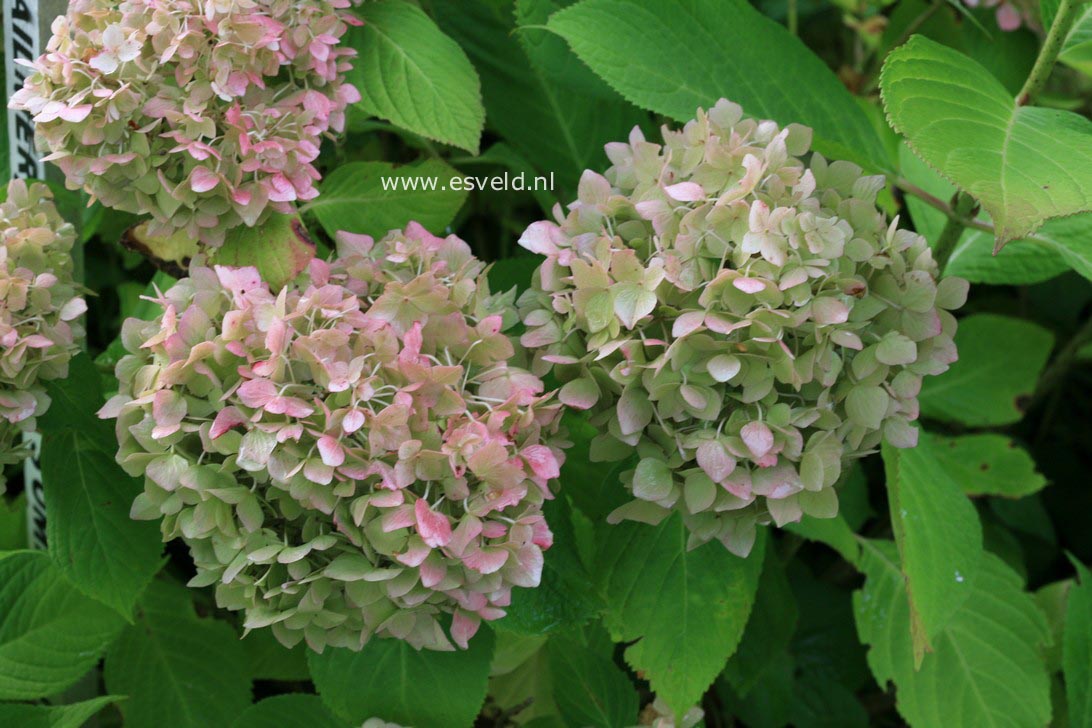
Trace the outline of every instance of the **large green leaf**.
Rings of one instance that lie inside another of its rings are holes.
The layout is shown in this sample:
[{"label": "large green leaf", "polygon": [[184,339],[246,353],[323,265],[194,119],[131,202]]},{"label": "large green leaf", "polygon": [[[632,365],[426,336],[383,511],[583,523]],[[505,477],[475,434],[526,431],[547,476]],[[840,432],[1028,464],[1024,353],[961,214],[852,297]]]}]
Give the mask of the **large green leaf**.
[{"label": "large green leaf", "polygon": [[253,227],[242,226],[229,230],[222,245],[214,251],[211,263],[233,266],[253,266],[257,268],[264,281],[268,282],[273,290],[277,291],[304,270],[315,255],[315,248],[298,217],[282,214],[275,214],[259,226]]},{"label": "large green leaf", "polygon": [[15,703],[0,703],[0,725],[9,726],[13,728],[80,728],[93,716],[106,706],[119,700],[118,696],[101,696],[83,702],[64,705],[55,705]]},{"label": "large green leaf", "polygon": [[[1058,236],[1057,226],[1086,218],[1092,233],[1092,215],[1081,215],[1049,221],[1032,236],[1014,241],[995,254],[993,234],[970,228],[965,229],[945,268],[945,274],[961,277],[973,283],[1024,285],[1047,281],[1072,267],[1063,252],[1072,244],[1079,250],[1082,245],[1092,250],[1091,237]],[[900,166],[904,177],[938,199],[949,201],[957,188],[939,175],[905,145],[900,146]],[[948,218],[943,213],[916,196],[906,195],[906,203],[916,230],[935,245]],[[1091,260],[1082,274],[1092,276]],[[988,223],[988,216],[982,214],[981,218]]]},{"label": "large green leaf", "polygon": [[[548,647],[543,644],[549,638],[520,638],[539,640],[540,647],[516,666],[498,673],[495,659],[493,673],[490,678],[488,690],[490,701],[502,710],[517,712],[521,721],[531,722],[537,719],[560,721],[560,713],[554,698],[553,674],[550,667]],[[498,655],[505,634],[498,630]]]},{"label": "large green leaf", "polygon": [[312,212],[331,237],[338,231],[368,234],[377,238],[394,229],[401,229],[414,220],[435,233],[443,230],[453,219],[465,200],[467,192],[451,188],[451,180],[459,174],[441,160],[429,159],[418,163],[397,167],[385,162],[354,162],[339,167],[322,182],[320,196],[302,208],[303,212]]},{"label": "large green leaf", "polygon": [[77,588],[129,618],[135,603],[161,565],[162,544],[157,523],[134,521],[129,516],[132,501],[143,489],[140,481],[126,474],[114,460],[115,441],[112,425],[95,417],[95,410],[102,404],[98,372],[86,354],[73,358],[68,378],[47,384],[52,403],[49,415],[41,422],[44,435],[41,459],[42,478],[46,493],[48,550],[59,568]]},{"label": "large green leaf", "polygon": [[1009,424],[1022,419],[1027,398],[1034,392],[1040,374],[1050,354],[1054,339],[1050,332],[1037,324],[1019,319],[991,314],[977,314],[961,319],[955,338],[959,359],[942,375],[925,378],[919,399],[923,415],[937,419],[958,422],[971,426],[988,426]]},{"label": "large green leaf", "polygon": [[[479,70],[489,126],[499,132],[511,147],[542,173],[554,173],[554,197],[565,200],[574,198],[578,181],[584,169],[603,169],[609,164],[603,148],[606,143],[625,139],[634,126],[647,120],[649,115],[629,103],[587,70],[556,35],[529,28],[514,28],[511,6],[479,0],[467,0],[457,3],[435,2],[434,13],[442,27],[462,44]],[[554,8],[551,0],[519,4],[520,21],[527,23],[537,21]],[[560,75],[560,68],[581,69],[577,74]],[[532,52],[537,64],[529,62],[525,49]]]},{"label": "large green leaf", "polygon": [[1067,693],[1069,725],[1073,728],[1089,728],[1092,724],[1092,575],[1087,568],[1075,561],[1078,572],[1078,582],[1069,589],[1063,641],[1063,666]]},{"label": "large green leaf", "polygon": [[445,35],[421,9],[403,0],[381,0],[362,4],[356,11],[365,23],[360,27],[351,29],[346,42],[358,52],[348,79],[362,94],[361,108],[421,136],[458,146],[473,153],[477,152],[485,116],[480,94],[479,81],[473,67],[457,43]]},{"label": "large green leaf", "polygon": [[901,569],[906,578],[910,602],[911,625],[916,660],[920,662],[922,656],[970,594],[977,582],[983,551],[981,525],[976,511],[959,486],[940,465],[932,451],[928,440],[923,437],[917,448],[900,450],[885,444],[883,450],[892,525],[901,558]]},{"label": "large green leaf", "polygon": [[345,728],[345,724],[334,716],[317,695],[307,694],[284,694],[264,699],[248,708],[237,717],[230,728]]},{"label": "large green leaf", "polygon": [[929,451],[949,478],[957,483],[967,495],[988,495],[1019,498],[1036,492],[1046,486],[1046,478],[1036,471],[1035,463],[1030,454],[1011,439],[1002,435],[986,433],[952,437],[925,435]]},{"label": "large green leaf", "polygon": [[622,101],[621,97],[572,52],[563,38],[545,28],[551,14],[571,4],[571,0],[516,0],[514,13],[518,39],[533,67],[542,78],[571,91],[601,100]]},{"label": "large green leaf", "polygon": [[783,566],[774,549],[767,549],[764,566],[760,579],[755,602],[737,650],[729,660],[723,675],[739,695],[746,696],[755,685],[775,657],[787,648],[792,640],[798,617],[798,607]]},{"label": "large green leaf", "polygon": [[0,555],[0,700],[28,700],[58,693],[73,684],[93,666],[124,624],[121,617],[105,606],[81,594],[68,583],[44,552],[18,551]]},{"label": "large green leaf", "polygon": [[836,551],[849,562],[855,563],[859,556],[859,547],[854,532],[840,513],[833,518],[817,518],[805,515],[801,521],[785,525],[786,530],[808,539],[826,544]]},{"label": "large green leaf", "polygon": [[744,0],[584,0],[551,16],[547,27],[564,37],[579,57],[631,102],[681,121],[693,118],[697,106],[708,108],[723,96],[737,103],[753,116],[773,119],[782,124],[802,123],[815,129],[815,149],[830,157],[851,159],[876,170],[892,166],[878,136],[843,84],[807,47]]},{"label": "large green leaf", "polygon": [[0,498],[0,551],[16,550],[26,548],[27,544],[27,523],[26,500],[25,494],[20,493],[18,497],[10,501]]},{"label": "large green leaf", "polygon": [[1021,578],[994,555],[985,553],[980,574],[968,597],[934,641],[934,651],[925,655],[920,670],[915,670],[908,603],[894,544],[886,541],[864,541],[862,565],[868,581],[853,597],[859,637],[869,645],[868,662],[879,685],[895,683],[898,712],[915,728],[961,728],[1047,726],[1051,717],[1049,680],[1040,649],[1050,639],[1047,623],[1031,596],[1022,590]]},{"label": "large green leaf", "polygon": [[678,514],[674,514],[657,527],[628,522],[611,528],[601,549],[599,571],[607,601],[605,622],[615,642],[635,642],[626,649],[625,660],[650,682],[652,690],[677,712],[684,712],[694,705],[721,671],[739,643],[756,597],[765,543],[761,537],[747,560],[736,557],[715,540],[692,550],[687,549],[688,534]]},{"label": "large green leaf", "polygon": [[1028,235],[1048,219],[1092,210],[1092,121],[1066,111],[1016,105],[1010,93],[979,64],[956,51],[921,36],[916,36],[890,54],[885,62],[881,82],[884,103],[891,125],[905,137],[915,152],[957,186],[978,198],[995,223],[998,245]]},{"label": "large green leaf", "polygon": [[290,649],[283,646],[274,636],[272,630],[258,629],[249,632],[240,640],[248,658],[250,674],[257,680],[271,680],[295,682],[310,680],[307,662],[307,647],[303,642]]},{"label": "large green leaf", "polygon": [[129,696],[120,706],[127,728],[207,728],[211,726],[229,726],[250,703],[250,677],[245,653],[234,630],[225,622],[212,619],[198,619],[193,612],[189,592],[179,585],[157,581],[149,587],[138,606],[136,623],[127,628],[107,653],[104,670],[105,685],[110,692]]},{"label": "large green leaf", "polygon": [[514,590],[510,607],[506,609],[507,615],[499,625],[505,629],[528,635],[542,634],[563,627],[581,626],[599,612],[602,605],[592,581],[579,557],[573,525],[571,507],[563,494],[544,504],[543,511],[554,535],[553,546],[544,552],[544,562],[540,586],[535,588]]},{"label": "large green leaf", "polygon": [[401,640],[374,638],[359,652],[341,648],[328,648],[321,654],[309,653],[309,662],[314,683],[324,702],[340,717],[355,724],[374,717],[418,728],[444,727],[459,728],[472,726],[485,698],[487,681],[494,647],[494,634],[484,626],[471,641],[469,649],[446,652],[417,650]]},{"label": "large green leaf", "polygon": [[609,652],[604,655],[573,639],[552,637],[547,646],[555,702],[561,715],[568,725],[602,728],[634,725],[637,719],[638,703],[637,694],[633,684],[623,671],[611,660]]}]

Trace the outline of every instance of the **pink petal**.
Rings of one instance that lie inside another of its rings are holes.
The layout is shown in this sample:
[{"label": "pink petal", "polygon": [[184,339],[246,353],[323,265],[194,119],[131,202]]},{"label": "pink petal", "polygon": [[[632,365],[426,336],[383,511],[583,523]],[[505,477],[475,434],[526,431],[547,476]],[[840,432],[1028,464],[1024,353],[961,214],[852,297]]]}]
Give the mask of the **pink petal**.
[{"label": "pink petal", "polygon": [[190,177],[190,186],[193,191],[199,193],[207,192],[213,189],[219,184],[220,180],[219,175],[204,167],[196,167]]},{"label": "pink petal", "polygon": [[560,473],[558,462],[552,451],[545,445],[533,445],[522,449],[521,454],[530,466],[535,475],[546,480],[558,477]]},{"label": "pink petal", "polygon": [[213,266],[221,286],[239,295],[261,287],[263,283],[259,272],[256,267],[249,266],[236,268],[225,266]]},{"label": "pink petal", "polygon": [[665,187],[664,190],[668,196],[677,201],[689,202],[698,201],[704,199],[706,195],[704,190],[699,184],[692,182],[683,182]]},{"label": "pink petal", "polygon": [[475,634],[479,628],[481,620],[479,616],[474,614],[469,614],[461,610],[457,610],[453,616],[451,627],[451,634],[452,638],[458,646],[464,649],[468,649],[468,642]]},{"label": "pink petal", "polygon": [[216,439],[232,428],[247,421],[246,417],[235,407],[228,407],[218,412],[210,428],[209,435],[210,439]]},{"label": "pink petal", "polygon": [[559,252],[557,243],[565,239],[565,235],[556,224],[548,221],[538,221],[530,225],[521,236],[518,241],[519,245],[533,252],[548,256],[555,255]]},{"label": "pink petal", "polygon": [[754,294],[764,290],[766,286],[765,282],[759,279],[746,277],[741,277],[733,280],[732,285],[736,288],[748,294]]},{"label": "pink petal", "polygon": [[253,379],[245,382],[238,388],[237,393],[243,404],[249,407],[262,408],[277,396],[277,389],[273,382],[265,379]]},{"label": "pink petal", "polygon": [[509,553],[506,549],[498,548],[480,549],[480,548],[463,558],[464,565],[482,574],[490,574],[499,570],[507,561]]},{"label": "pink petal", "polygon": [[327,465],[333,467],[337,467],[343,464],[345,460],[345,453],[336,439],[328,435],[320,438],[317,444],[322,461]]},{"label": "pink petal", "polygon": [[415,502],[414,510],[418,532],[426,544],[434,548],[445,546],[451,541],[452,531],[450,523],[445,515],[434,512],[422,497]]},{"label": "pink petal", "polygon": [[754,458],[759,459],[768,453],[774,444],[774,438],[772,432],[765,423],[756,421],[747,424],[742,428],[741,435],[744,442],[752,454]]},{"label": "pink petal", "polygon": [[672,330],[672,335],[676,338],[680,338],[700,328],[704,323],[705,315],[705,311],[691,311],[680,315],[674,322]]},{"label": "pink petal", "polygon": [[708,440],[699,445],[696,452],[696,459],[698,464],[707,475],[716,483],[722,483],[732,472],[736,466],[736,461],[727,452],[722,444],[713,440]]}]

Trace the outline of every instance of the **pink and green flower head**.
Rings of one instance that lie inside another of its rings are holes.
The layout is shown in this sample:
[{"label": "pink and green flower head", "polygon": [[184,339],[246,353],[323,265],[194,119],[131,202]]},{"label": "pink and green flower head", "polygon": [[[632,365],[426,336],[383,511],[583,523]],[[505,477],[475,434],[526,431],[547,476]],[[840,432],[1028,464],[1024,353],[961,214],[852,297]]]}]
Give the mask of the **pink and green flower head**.
[{"label": "pink and green flower head", "polygon": [[341,233],[335,261],[312,260],[309,269],[282,290],[271,290],[254,268],[200,267],[155,299],[163,313],[154,321],[127,320],[122,332],[129,353],[117,366],[120,389],[101,414],[117,418],[118,462],[146,482],[131,511],[136,518],[160,518],[165,539],[181,538],[188,544],[198,570],[193,586],[215,585],[219,605],[246,612],[246,628],[270,627],[282,643],[359,648],[374,635],[393,636],[432,650],[465,646],[482,621],[503,617],[513,587],[537,587],[552,536],[540,509],[563,462],[557,434],[560,408],[535,376],[513,364],[514,345],[504,332],[515,323],[514,293],[490,294],[481,263],[461,239],[434,237],[415,223],[376,242],[369,237]]},{"label": "pink and green flower head", "polygon": [[678,130],[663,129],[663,144],[651,143],[635,128],[627,142],[606,145],[613,166],[604,174],[584,172],[576,201],[526,230],[519,243],[545,258],[519,303],[527,330],[520,341],[535,352],[533,372],[553,371],[563,385],[559,397],[568,406],[586,411],[602,433],[591,446],[594,459],[622,459],[637,451],[638,464],[623,477],[634,498],[611,516],[655,523],[678,510],[697,544],[716,538],[739,555],[750,551],[757,524],[794,522],[805,514],[830,518],[839,508],[835,487],[847,461],[874,451],[883,438],[900,447],[914,446],[922,377],[943,372],[956,357],[952,310],[963,304],[968,284],[954,277],[940,280],[926,240],[887,221],[874,202],[884,178],[863,176],[860,167],[808,154],[810,129],[745,118],[739,107],[723,100]]},{"label": "pink and green flower head", "polygon": [[5,200],[0,205],[0,465],[21,458],[17,440],[20,432],[34,429],[35,417],[44,413],[50,402],[40,382],[67,376],[70,359],[77,353],[84,333],[78,319],[86,311],[86,304],[72,278],[72,250],[75,240],[74,227],[61,218],[46,184],[13,180],[7,184]]},{"label": "pink and green flower head", "polygon": [[272,210],[290,213],[294,202],[315,198],[319,174],[314,165],[322,135],[343,130],[346,106],[361,97],[345,80],[354,51],[338,46],[348,24],[359,23],[348,11],[350,0],[236,0],[229,2],[186,0],[71,0],[67,15],[56,19],[46,53],[34,62],[24,87],[11,98],[11,107],[34,113],[39,144],[65,173],[69,188],[83,188],[110,207],[151,217],[150,234],[169,235],[180,230],[215,246],[233,226],[257,224]]}]

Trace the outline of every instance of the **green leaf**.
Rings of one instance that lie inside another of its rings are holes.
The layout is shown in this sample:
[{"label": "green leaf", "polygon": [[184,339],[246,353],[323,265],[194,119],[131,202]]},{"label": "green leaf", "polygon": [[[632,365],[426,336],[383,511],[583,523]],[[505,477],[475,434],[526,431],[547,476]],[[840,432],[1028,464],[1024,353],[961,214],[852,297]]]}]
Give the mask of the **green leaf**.
[{"label": "green leaf", "polygon": [[[969,228],[965,229],[945,268],[945,274],[964,278],[973,283],[1025,285],[1046,281],[1068,270],[1071,265],[1062,251],[1069,246],[1070,235],[1059,236],[1055,226],[1086,218],[1092,226],[1092,216],[1081,215],[1047,222],[1035,235],[1014,241],[995,254],[993,234]],[[957,189],[927,165],[903,143],[899,152],[901,171],[908,180],[940,200],[949,201]],[[906,195],[906,204],[916,230],[935,245],[948,218],[943,213],[914,195]],[[1087,270],[1092,274],[1092,254]],[[983,221],[988,222],[988,215],[979,215]]]},{"label": "green leaf", "polygon": [[105,684],[110,692],[130,696],[121,706],[126,728],[206,728],[210,726],[228,726],[251,702],[250,679],[245,652],[232,628],[225,622],[194,617],[188,590],[175,584],[156,580],[149,588],[138,606],[136,624],[126,628],[117,641],[107,652],[104,669]]},{"label": "green leaf", "polygon": [[880,80],[885,108],[892,126],[904,136],[915,152],[950,181],[980,201],[995,223],[998,246],[1034,232],[1046,219],[1071,215],[1092,209],[1092,122],[1071,112],[1017,105],[1009,92],[978,63],[953,50],[920,36],[915,36],[887,57]]},{"label": "green leaf", "polygon": [[894,681],[899,712],[912,727],[979,728],[986,726],[1046,726],[1051,718],[1049,679],[1040,653],[1049,637],[1048,625],[1031,596],[1023,591],[1020,577],[995,556],[988,553],[983,556],[980,574],[967,599],[933,641],[934,650],[923,658],[920,670],[915,671],[909,624],[910,616],[902,575],[898,567],[895,545],[886,541],[864,541],[862,566],[868,581],[853,597],[859,638],[869,645],[868,662],[880,687]]},{"label": "green leaf", "polygon": [[339,717],[356,724],[374,716],[405,725],[467,727],[472,725],[483,704],[495,638],[490,628],[485,627],[471,640],[469,649],[449,652],[419,651],[399,639],[372,638],[359,653],[343,648],[328,648],[322,653],[308,653],[314,683],[324,702]]},{"label": "green leaf", "polygon": [[[490,678],[488,692],[490,701],[501,710],[518,712],[519,720],[529,722],[539,718],[546,720],[552,719],[560,723],[559,711],[554,700],[553,677],[549,662],[549,652],[545,644],[512,669],[497,675],[494,665],[494,673]],[[498,642],[502,641],[504,633],[498,629]],[[546,642],[546,638],[537,638]]]},{"label": "green leaf", "polygon": [[1052,247],[1068,266],[1088,280],[1092,280],[1092,212],[1047,221],[1037,232],[1034,237]]},{"label": "green leaf", "polygon": [[989,426],[1010,424],[1020,420],[1024,413],[1025,401],[1035,390],[1039,376],[1053,348],[1054,337],[1048,330],[1032,322],[991,314],[975,314],[961,320],[955,338],[959,359],[942,375],[925,378],[919,399],[922,413],[927,417],[974,426]]},{"label": "green leaf", "polygon": [[[463,45],[479,72],[490,127],[496,130],[511,147],[542,173],[554,173],[556,186],[552,196],[566,200],[575,198],[578,180],[585,169],[603,169],[609,164],[603,148],[606,143],[625,139],[635,125],[648,122],[649,115],[627,102],[586,68],[556,35],[540,30],[513,27],[511,4],[490,3],[485,0],[465,0],[459,3],[437,2],[432,11],[443,28]],[[518,4],[517,13],[520,23],[542,23],[543,13],[552,12],[554,3],[549,0]],[[556,73],[564,66],[582,71],[561,76]],[[535,63],[530,63],[526,50],[532,53]]]},{"label": "green leaf", "polygon": [[0,497],[0,551],[6,551],[22,549],[27,547],[27,518],[25,493],[20,493],[16,498],[10,501]]},{"label": "green leaf", "polygon": [[488,277],[491,291],[504,292],[515,288],[518,295],[530,287],[532,273],[538,268],[542,261],[538,256],[517,254],[516,256],[496,261],[489,266]]},{"label": "green leaf", "polygon": [[296,681],[306,681],[310,679],[307,663],[307,648],[302,643],[290,649],[283,646],[273,635],[272,630],[256,629],[247,633],[241,640],[243,648],[247,654],[250,674],[257,680]]},{"label": "green leaf", "polygon": [[350,29],[346,42],[358,52],[347,80],[362,93],[361,108],[421,136],[457,146],[473,153],[477,153],[485,117],[477,74],[459,45],[443,33],[421,9],[402,0],[384,0],[362,4],[356,11],[364,22],[362,26]]},{"label": "green leaf", "polygon": [[18,551],[0,555],[0,700],[28,700],[58,693],[74,683],[96,664],[101,654],[118,633],[124,622],[115,612],[79,593],[64,578],[44,552]]},{"label": "green leaf", "polygon": [[553,545],[545,551],[541,583],[535,588],[513,590],[512,603],[506,610],[507,614],[497,626],[525,635],[539,635],[564,627],[582,626],[602,609],[602,602],[595,590],[592,580],[580,559],[573,527],[572,510],[565,495],[560,495],[544,504],[543,512],[554,535]]},{"label": "green leaf", "polygon": [[304,270],[315,255],[315,247],[299,219],[291,215],[275,214],[260,226],[252,227],[242,226],[229,231],[222,246],[214,251],[211,262],[215,264],[234,266],[254,266],[276,292]]},{"label": "green leaf", "polygon": [[1073,560],[1078,576],[1078,583],[1073,585],[1069,591],[1063,642],[1063,666],[1067,696],[1069,725],[1075,728],[1087,728],[1092,725],[1092,574],[1082,564]]},{"label": "green leaf", "polygon": [[307,694],[284,694],[264,699],[248,708],[236,718],[230,728],[345,728],[345,724],[334,716],[317,695]]},{"label": "green leaf", "polygon": [[1046,485],[1046,478],[1036,471],[1035,463],[1030,454],[1010,438],[995,434],[977,434],[955,437],[947,437],[923,433],[930,452],[945,473],[961,487],[964,493],[971,495],[988,495],[1017,498],[1035,493]]},{"label": "green leaf", "polygon": [[598,99],[623,102],[620,96],[588,68],[571,50],[563,38],[545,28],[550,16],[562,8],[572,4],[570,0],[516,0],[515,7],[516,36],[532,66],[540,77],[575,92]]},{"label": "green leaf", "polygon": [[79,728],[104,707],[124,698],[117,696],[102,696],[82,702],[65,705],[42,705],[0,703],[0,725],[22,728]]},{"label": "green leaf", "polygon": [[884,443],[883,449],[892,524],[909,593],[911,624],[916,662],[920,663],[924,651],[934,644],[941,631],[971,593],[978,579],[983,550],[982,531],[977,512],[958,485],[940,465],[926,439],[922,438],[919,446],[902,451]]},{"label": "green leaf", "polygon": [[116,442],[111,424],[96,418],[95,412],[102,402],[97,371],[88,356],[80,354],[71,361],[68,379],[51,381],[46,385],[53,405],[41,424],[43,435],[41,467],[47,510],[47,541],[50,554],[62,573],[81,591],[103,603],[129,619],[137,599],[159,569],[163,547],[157,523],[133,521],[129,516],[131,502],[142,490],[142,482],[126,474],[114,460]]},{"label": "green leaf", "polygon": [[338,231],[367,234],[379,238],[391,230],[404,228],[411,220],[434,232],[442,231],[454,218],[466,198],[466,191],[451,189],[450,180],[459,174],[441,160],[429,159],[414,164],[397,167],[385,162],[355,162],[340,166],[322,182],[320,196],[305,206],[301,211],[313,213],[330,237]]},{"label": "green leaf", "polygon": [[112,456],[75,430],[45,438],[42,448],[42,477],[46,492],[48,548],[59,568],[76,587],[128,618],[138,598],[160,567],[163,547],[157,523],[131,520],[129,510],[134,497],[141,492],[141,482],[123,472]]},{"label": "green leaf", "polygon": [[625,673],[614,664],[609,655],[601,655],[594,650],[572,639],[552,638],[547,646],[555,700],[560,713],[568,725],[607,728],[635,725],[637,719],[638,699],[635,688]]},{"label": "green leaf", "polygon": [[851,159],[874,170],[891,166],[878,136],[843,84],[807,47],[744,0],[584,0],[551,16],[547,27],[564,37],[579,57],[631,102],[680,121],[691,119],[699,106],[708,108],[723,96],[741,105],[749,115],[776,120],[783,125],[800,122],[815,129],[815,149],[830,157]]},{"label": "green leaf", "polygon": [[798,617],[797,604],[783,566],[774,549],[767,549],[765,560],[754,605],[738,648],[728,662],[723,674],[740,696],[746,696],[755,685],[776,656],[787,648],[792,640]]},{"label": "green leaf", "polygon": [[868,713],[852,691],[828,676],[817,673],[805,673],[795,681],[791,710],[791,725],[797,728],[865,728],[870,725]]},{"label": "green leaf", "polygon": [[721,671],[739,643],[756,597],[765,542],[761,537],[747,560],[734,556],[719,542],[711,542],[688,551],[687,532],[677,512],[658,526],[627,522],[610,528],[600,553],[599,572],[608,604],[604,620],[615,642],[634,642],[625,652],[626,661],[649,681],[653,691],[664,699],[679,714],[694,705]]},{"label": "green leaf", "polygon": [[807,539],[823,543],[831,547],[850,563],[855,563],[859,557],[859,547],[855,534],[841,514],[833,518],[821,519],[805,515],[800,522],[786,524],[785,529]]}]

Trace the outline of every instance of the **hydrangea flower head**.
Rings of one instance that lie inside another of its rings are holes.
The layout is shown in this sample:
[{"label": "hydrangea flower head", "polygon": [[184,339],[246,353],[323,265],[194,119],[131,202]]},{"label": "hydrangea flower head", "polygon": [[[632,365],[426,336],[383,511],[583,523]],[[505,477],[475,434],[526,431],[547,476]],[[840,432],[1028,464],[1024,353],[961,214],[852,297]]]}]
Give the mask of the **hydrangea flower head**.
[{"label": "hydrangea flower head", "polygon": [[[480,260],[454,235],[441,240],[414,224],[377,242],[366,236],[341,234],[336,261],[313,260],[308,270],[281,291],[270,290],[253,268],[199,267],[157,299],[163,314],[154,321],[127,320],[122,332],[129,353],[117,366],[121,392],[101,412],[117,418],[118,460],[128,472],[145,478],[145,489],[132,506],[134,518],[161,518],[164,539],[182,538],[189,546],[198,571],[192,586],[214,585],[220,606],[246,612],[246,628],[268,627],[287,646],[304,639],[316,650],[328,644],[359,649],[373,634],[402,638],[419,648],[452,649],[451,640],[464,648],[482,621],[502,617],[513,586],[535,587],[552,537],[540,509],[563,458],[556,439],[560,408],[535,376],[509,364],[515,347],[503,331],[517,320],[512,310],[514,293],[490,295]],[[438,620],[451,614],[450,631]]]},{"label": "hydrangea flower head", "polygon": [[11,106],[34,113],[39,143],[66,175],[70,188],[83,188],[112,208],[152,216],[151,234],[161,236],[185,229],[192,238],[218,245],[227,230],[240,224],[255,225],[271,210],[290,212],[293,201],[315,198],[318,173],[314,165],[322,134],[343,129],[345,106],[361,98],[344,80],[353,50],[337,46],[353,17],[345,11],[350,0],[123,0],[71,0],[67,15],[56,19],[46,53],[34,62],[24,87],[12,97]]},{"label": "hydrangea flower head", "polygon": [[678,131],[664,130],[664,144],[649,143],[636,128],[627,143],[611,143],[605,148],[613,165],[604,175],[585,171],[576,202],[528,228],[519,243],[546,257],[519,303],[527,329],[521,343],[536,350],[533,370],[540,375],[552,368],[563,385],[559,396],[566,405],[589,411],[602,433],[592,444],[593,459],[624,459],[636,450],[640,462],[624,478],[635,499],[614,512],[611,518],[657,522],[675,510],[681,512],[695,544],[717,538],[739,555],[749,552],[757,524],[835,515],[838,503],[835,489],[844,461],[874,451],[883,437],[903,448],[916,443],[917,396],[923,376],[943,372],[956,357],[952,310],[965,301],[967,282],[949,277],[940,281],[926,239],[888,223],[874,202],[884,178],[863,176],[856,165],[805,155],[811,142],[809,129],[744,118],[739,107],[723,100]]},{"label": "hydrangea flower head", "polygon": [[74,227],[61,218],[46,184],[13,180],[7,185],[6,198],[0,205],[0,366],[0,464],[20,458],[14,441],[21,431],[34,429],[34,417],[44,413],[50,401],[39,382],[67,376],[69,363],[84,333],[77,320],[87,307],[72,279],[73,267],[71,253],[75,240]]}]

